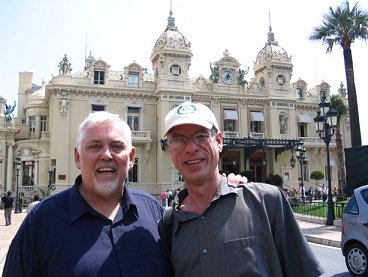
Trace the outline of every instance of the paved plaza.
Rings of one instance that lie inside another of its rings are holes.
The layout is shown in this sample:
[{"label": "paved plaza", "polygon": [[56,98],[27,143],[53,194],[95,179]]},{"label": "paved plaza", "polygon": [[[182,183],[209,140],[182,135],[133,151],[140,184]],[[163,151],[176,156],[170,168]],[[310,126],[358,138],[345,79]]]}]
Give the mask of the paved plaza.
[{"label": "paved plaza", "polygon": [[7,252],[10,244],[19,227],[23,221],[23,220],[27,214],[26,213],[24,209],[22,213],[15,214],[14,212],[12,215],[12,224],[8,226],[5,226],[4,210],[0,210],[1,215],[0,216],[0,276],[2,273],[3,269]]}]

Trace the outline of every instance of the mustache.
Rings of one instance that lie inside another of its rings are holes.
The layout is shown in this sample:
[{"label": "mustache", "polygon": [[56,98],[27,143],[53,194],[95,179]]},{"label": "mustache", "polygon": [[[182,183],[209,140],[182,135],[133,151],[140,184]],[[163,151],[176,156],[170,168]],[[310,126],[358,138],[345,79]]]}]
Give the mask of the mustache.
[{"label": "mustache", "polygon": [[117,167],[115,163],[113,162],[104,163],[106,162],[102,163],[99,163],[97,164],[95,169],[98,170],[104,168],[111,168],[115,170],[117,169]]}]

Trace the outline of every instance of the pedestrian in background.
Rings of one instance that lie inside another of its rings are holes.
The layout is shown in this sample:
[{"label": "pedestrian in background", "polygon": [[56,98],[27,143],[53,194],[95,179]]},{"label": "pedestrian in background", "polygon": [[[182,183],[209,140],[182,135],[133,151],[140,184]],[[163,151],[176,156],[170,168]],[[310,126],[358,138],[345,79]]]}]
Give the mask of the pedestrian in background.
[{"label": "pedestrian in background", "polygon": [[320,276],[323,271],[301,231],[288,202],[282,191],[275,186],[261,183],[249,183],[234,188],[228,186],[228,180],[219,173],[218,163],[223,144],[223,138],[216,119],[211,110],[202,104],[186,102],[171,110],[165,118],[165,134],[169,142],[169,149],[174,165],[183,177],[185,188],[178,193],[179,202],[175,204],[170,219],[165,215],[159,226],[163,238],[166,242],[176,277],[185,276],[238,276],[311,277]]},{"label": "pedestrian in background", "polygon": [[14,208],[14,199],[12,196],[12,192],[10,191],[8,191],[5,197],[4,195],[1,200],[2,200],[2,204],[4,209],[5,222],[6,226],[11,225],[12,217],[12,212]]},{"label": "pedestrian in background", "polygon": [[33,200],[27,207],[27,213],[29,213],[34,207],[40,203],[40,196],[37,194],[35,194],[33,198]]},{"label": "pedestrian in background", "polygon": [[165,191],[163,191],[160,196],[161,198],[161,203],[163,207],[166,207],[167,205],[167,192]]},{"label": "pedestrian in background", "polygon": [[167,205],[170,206],[171,206],[171,205],[173,198],[173,192],[171,190],[167,190]]}]

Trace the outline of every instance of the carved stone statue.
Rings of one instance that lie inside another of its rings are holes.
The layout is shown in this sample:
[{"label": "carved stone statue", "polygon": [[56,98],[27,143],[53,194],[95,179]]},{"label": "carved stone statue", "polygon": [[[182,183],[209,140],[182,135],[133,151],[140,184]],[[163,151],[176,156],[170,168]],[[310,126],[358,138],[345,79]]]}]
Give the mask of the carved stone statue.
[{"label": "carved stone statue", "polygon": [[5,102],[5,111],[4,113],[6,121],[12,121],[13,117],[14,119],[13,113],[16,106],[16,102],[14,100],[14,105],[12,106],[9,104],[8,106]]},{"label": "carved stone statue", "polygon": [[244,78],[244,77],[249,71],[249,67],[245,70],[243,70],[239,68],[238,80],[240,85],[244,88],[245,83],[248,87],[248,83]]},{"label": "carved stone statue", "polygon": [[285,134],[287,133],[288,123],[288,115],[286,113],[282,112],[282,114],[281,112],[279,116],[280,128],[280,134]]},{"label": "carved stone statue", "polygon": [[59,74],[61,75],[70,74],[72,70],[71,65],[71,64],[68,60],[66,53],[63,59],[59,64],[58,66],[59,68]]},{"label": "carved stone statue", "polygon": [[213,81],[214,83],[218,83],[219,79],[220,79],[219,66],[213,67],[212,68],[212,63],[210,63],[211,75],[209,79]]}]

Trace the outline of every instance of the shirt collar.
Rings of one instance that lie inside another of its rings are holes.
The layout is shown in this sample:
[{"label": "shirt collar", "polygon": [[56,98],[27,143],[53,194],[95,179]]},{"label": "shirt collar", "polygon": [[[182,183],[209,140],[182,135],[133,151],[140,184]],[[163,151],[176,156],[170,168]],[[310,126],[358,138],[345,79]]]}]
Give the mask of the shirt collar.
[{"label": "shirt collar", "polygon": [[[178,231],[180,223],[180,222],[184,222],[191,219],[198,217],[199,215],[192,213],[185,212],[179,211],[177,210],[180,203],[188,196],[188,192],[187,188],[183,188],[177,195],[177,197],[175,200],[175,218],[178,219],[174,221],[173,232],[174,234]],[[216,200],[227,195],[235,193],[237,196],[238,194],[238,189],[231,187],[228,186],[227,178],[221,175],[221,179],[216,192],[212,200],[210,205],[213,205]]]},{"label": "shirt collar", "polygon": [[121,203],[121,206],[124,214],[130,212],[134,213],[137,218],[139,217],[138,212],[137,206],[138,206],[137,202],[133,195],[128,187],[128,180],[126,180],[124,187],[124,191]]},{"label": "shirt collar", "polygon": [[[217,191],[213,199],[211,200],[213,201],[221,197],[231,193],[236,193],[238,196],[238,192],[235,188],[228,186],[227,178],[223,176],[221,176],[221,179],[217,189]],[[188,196],[188,192],[187,188],[183,188],[178,194],[178,197],[175,202],[180,203]]]},{"label": "shirt collar", "polygon": [[219,198],[220,196],[224,196],[228,194],[235,193],[238,195],[238,191],[236,188],[228,186],[228,180],[226,177],[222,176],[221,175],[221,180],[216,194],[214,198],[215,199]]},{"label": "shirt collar", "polygon": [[[79,187],[82,182],[82,178],[80,174],[75,180],[74,186],[71,189],[69,200],[69,223],[73,222],[83,215],[87,213],[95,216],[104,217],[92,208],[84,199],[79,191]],[[119,211],[115,217],[114,221],[118,221],[122,219],[126,214],[131,213],[137,218],[139,217],[138,214],[137,206],[136,202],[132,196],[126,182],[125,184],[123,196],[120,205]]]}]

